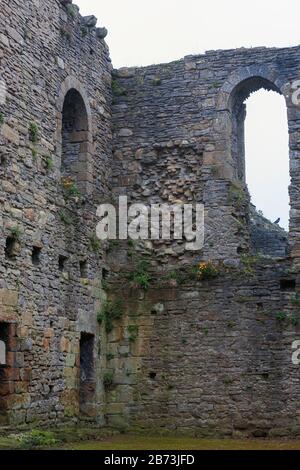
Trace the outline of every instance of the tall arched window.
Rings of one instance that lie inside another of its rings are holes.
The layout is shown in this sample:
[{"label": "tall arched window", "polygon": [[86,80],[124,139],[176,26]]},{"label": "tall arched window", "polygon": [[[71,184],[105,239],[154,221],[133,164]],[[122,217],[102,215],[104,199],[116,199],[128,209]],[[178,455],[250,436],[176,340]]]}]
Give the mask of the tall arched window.
[{"label": "tall arched window", "polygon": [[231,156],[235,170],[235,178],[247,183],[253,206],[250,207],[250,224],[252,247],[255,251],[274,256],[286,256],[288,248],[286,232],[282,229],[288,230],[289,212],[289,204],[288,187],[290,183],[289,172],[289,144],[287,116],[287,109],[285,100],[279,88],[273,83],[267,79],[259,76],[253,76],[242,81],[236,86],[231,95],[230,99],[232,128],[231,137]]},{"label": "tall arched window", "polygon": [[0,340],[0,366],[2,365],[6,365],[6,345],[4,341]]},{"label": "tall arched window", "polygon": [[[6,363],[7,343],[9,338],[9,324],[0,322],[0,366],[4,366],[7,364]],[[1,376],[0,379],[1,381]]]},{"label": "tall arched window", "polygon": [[261,90],[250,96],[246,103],[245,140],[246,174],[246,180],[252,199],[253,204],[272,222],[281,220],[277,223],[288,231],[289,219],[289,199],[288,188],[290,184],[289,165],[289,152],[288,129],[286,103],[283,96],[271,91]]},{"label": "tall arched window", "polygon": [[65,97],[62,113],[62,146],[61,175],[65,178],[71,178],[81,191],[84,191],[87,182],[88,174],[87,168],[88,160],[87,156],[88,152],[89,137],[88,118],[86,107],[83,99],[80,93],[74,89],[70,89]]}]

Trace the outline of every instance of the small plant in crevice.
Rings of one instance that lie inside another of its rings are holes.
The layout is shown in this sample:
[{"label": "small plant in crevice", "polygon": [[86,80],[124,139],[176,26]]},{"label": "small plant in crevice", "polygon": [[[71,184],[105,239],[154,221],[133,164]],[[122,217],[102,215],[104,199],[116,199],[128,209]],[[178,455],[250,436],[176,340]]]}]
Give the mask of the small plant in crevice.
[{"label": "small plant in crevice", "polygon": [[4,115],[1,111],[0,114],[0,126],[2,126],[3,125],[5,121]]},{"label": "small plant in crevice", "polygon": [[298,307],[300,307],[300,298],[299,294],[295,294],[295,296],[291,299],[291,303],[295,306]]},{"label": "small plant in crevice", "polygon": [[109,240],[108,248],[107,251],[109,252],[113,251],[113,250],[118,248],[120,244],[120,241],[116,239],[117,240]]},{"label": "small plant in crevice", "polygon": [[243,266],[243,270],[245,274],[252,275],[254,274],[254,269],[260,259],[260,254],[258,253],[254,255],[246,254],[242,254],[240,258],[241,262],[241,263]]},{"label": "small plant in crevice", "polygon": [[216,278],[219,274],[219,269],[217,265],[210,261],[206,261],[208,262],[201,262],[198,267],[198,278],[201,280],[208,280]]},{"label": "small plant in crevice", "polygon": [[233,205],[235,208],[240,209],[246,204],[247,200],[247,195],[244,187],[240,182],[236,181],[236,182],[231,183],[228,194],[228,200],[229,204]]},{"label": "small plant in crevice", "polygon": [[288,314],[284,311],[277,311],[279,312],[275,312],[275,316],[276,320],[280,322],[284,322],[288,317]]},{"label": "small plant in crevice", "polygon": [[151,277],[149,273],[145,273],[135,273],[133,278],[133,282],[137,285],[144,290],[146,290],[149,288],[150,284]]},{"label": "small plant in crevice", "polygon": [[199,271],[199,266],[198,264],[194,264],[194,265],[188,267],[187,274],[187,278],[192,281],[195,281],[199,279],[198,275]]},{"label": "small plant in crevice", "polygon": [[58,214],[61,221],[66,225],[72,225],[73,222],[71,217],[65,212],[62,209]]},{"label": "small plant in crevice", "polygon": [[123,302],[119,300],[106,300],[101,310],[97,316],[97,320],[100,325],[104,323],[106,334],[112,332],[114,326],[114,322],[121,319],[124,313],[124,309]]},{"label": "small plant in crevice", "polygon": [[64,177],[61,179],[61,183],[65,193],[66,197],[70,198],[73,197],[80,197],[81,195],[76,183],[72,177]]},{"label": "small plant in crevice", "polygon": [[38,155],[37,150],[33,147],[31,150],[33,160],[36,160]]},{"label": "small plant in crevice", "polygon": [[298,326],[299,324],[299,318],[293,315],[294,316],[290,316],[288,319],[290,324],[294,326]]},{"label": "small plant in crevice", "polygon": [[70,31],[69,31],[65,28],[61,28],[60,30],[60,34],[62,38],[67,39],[65,40],[70,41],[72,36],[71,35]]},{"label": "small plant in crevice", "polygon": [[175,270],[168,272],[163,278],[164,280],[173,282],[177,284],[181,284],[184,282],[185,278],[184,273],[180,270]]},{"label": "small plant in crevice", "polygon": [[31,122],[29,125],[29,138],[32,143],[37,143],[39,139],[39,130],[38,126],[35,122]]},{"label": "small plant in crevice", "polygon": [[53,160],[51,156],[48,156],[45,161],[45,163],[47,170],[52,170],[54,168],[54,164]]},{"label": "small plant in crevice", "polygon": [[94,233],[89,239],[90,244],[91,248],[94,252],[98,252],[101,246],[101,242]]},{"label": "small plant in crevice", "polygon": [[70,18],[75,19],[78,13],[78,7],[76,5],[69,3],[67,6],[67,13]]},{"label": "small plant in crevice", "polygon": [[112,80],[111,86],[113,95],[118,96],[126,96],[127,94],[127,90],[119,84],[116,80]]},{"label": "small plant in crevice", "polygon": [[152,80],[153,87],[154,86],[160,86],[162,84],[162,80],[161,77],[157,76]]},{"label": "small plant in crevice", "polygon": [[139,260],[133,272],[129,274],[129,279],[132,283],[135,286],[140,288],[144,290],[147,290],[150,286],[151,280],[152,282],[152,277],[150,273],[149,274],[150,263],[146,260]]},{"label": "small plant in crevice", "polygon": [[114,373],[110,371],[106,372],[105,372],[103,376],[103,384],[106,389],[110,388],[113,384],[114,380]]},{"label": "small plant in crevice", "polygon": [[129,335],[129,341],[131,342],[135,342],[137,340],[139,332],[139,327],[136,325],[129,325],[127,328]]},{"label": "small plant in crevice", "polygon": [[232,329],[236,327],[236,322],[232,320],[229,320],[227,323],[228,328]]},{"label": "small plant in crevice", "polygon": [[114,359],[115,357],[115,355],[111,353],[108,353],[106,356],[107,361],[110,361]]},{"label": "small plant in crevice", "polygon": [[9,229],[11,237],[15,240],[17,241],[21,241],[20,240],[22,233],[21,229],[19,227],[15,226],[16,227],[12,227]]}]

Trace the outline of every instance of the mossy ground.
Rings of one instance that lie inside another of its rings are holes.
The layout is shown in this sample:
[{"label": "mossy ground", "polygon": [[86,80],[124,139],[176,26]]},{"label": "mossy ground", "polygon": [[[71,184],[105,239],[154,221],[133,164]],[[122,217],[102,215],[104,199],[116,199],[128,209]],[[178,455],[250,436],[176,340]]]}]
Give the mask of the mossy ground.
[{"label": "mossy ground", "polygon": [[116,436],[112,438],[98,442],[84,442],[71,445],[67,448],[74,450],[300,450],[300,441],[262,440],[232,440],[228,439],[220,440],[206,439],[171,437],[145,437],[122,435],[124,436]]},{"label": "mossy ground", "polygon": [[[57,443],[53,446],[49,445],[44,447],[38,447],[44,449],[89,450],[178,450],[283,450],[300,450],[300,440],[294,440],[242,439],[207,439],[187,437],[164,437],[160,436],[156,437],[126,434],[117,434],[113,431],[107,431],[103,432],[96,431],[92,432],[83,430],[75,432],[71,430],[61,430],[56,433]],[[24,449],[22,442],[16,435],[10,435],[7,437],[0,437],[0,450],[11,449]]]}]

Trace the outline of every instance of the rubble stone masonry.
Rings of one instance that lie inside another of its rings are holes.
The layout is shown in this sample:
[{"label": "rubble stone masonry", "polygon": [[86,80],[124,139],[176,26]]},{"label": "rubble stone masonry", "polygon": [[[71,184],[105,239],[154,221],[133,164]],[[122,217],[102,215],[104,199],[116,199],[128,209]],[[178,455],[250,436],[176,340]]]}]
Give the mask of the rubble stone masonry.
[{"label": "rubble stone masonry", "polygon": [[[94,425],[112,425],[209,436],[300,436],[300,368],[292,363],[292,342],[300,338],[300,215],[299,194],[300,172],[300,108],[292,100],[294,82],[300,79],[300,47],[280,49],[261,48],[214,51],[167,64],[113,70],[105,41],[106,29],[96,27],[95,17],[82,17],[71,1],[47,0],[0,0],[0,82],[7,93],[0,106],[0,426],[38,425],[51,426],[87,421]],[[288,234],[256,213],[251,203],[245,180],[244,132],[245,98],[262,88],[281,93],[286,99],[290,144],[290,230]],[[205,207],[205,246],[200,252],[186,251],[185,240],[120,241],[100,242],[96,236],[96,208],[102,202],[117,202],[118,195],[127,195],[130,203],[202,203]],[[200,262],[216,266],[215,276],[200,277],[197,271]]]}]

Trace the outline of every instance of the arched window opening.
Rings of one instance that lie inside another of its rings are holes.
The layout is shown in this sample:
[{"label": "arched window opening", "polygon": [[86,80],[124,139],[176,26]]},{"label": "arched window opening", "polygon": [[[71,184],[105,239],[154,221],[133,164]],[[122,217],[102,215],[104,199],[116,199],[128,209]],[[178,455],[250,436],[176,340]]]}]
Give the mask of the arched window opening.
[{"label": "arched window opening", "polygon": [[231,152],[236,179],[246,182],[251,196],[250,219],[250,225],[252,248],[256,251],[273,256],[285,256],[288,250],[286,229],[288,231],[289,211],[289,201],[288,188],[290,183],[289,170],[289,141],[286,103],[279,88],[273,83],[264,78],[255,76],[241,82],[235,89],[231,96],[232,129]]},{"label": "arched window opening", "polygon": [[71,88],[66,95],[64,102],[62,114],[62,151],[61,174],[63,178],[70,178],[82,193],[85,190],[87,181],[87,159],[89,138],[88,117],[86,107],[83,98],[77,90]]},{"label": "arched window opening", "polygon": [[0,322],[0,366],[6,366],[7,346],[7,345],[9,338],[9,325],[6,323]]},{"label": "arched window opening", "polygon": [[290,184],[288,127],[286,106],[284,97],[277,93],[260,90],[246,100],[247,111],[245,127],[246,181],[252,198],[252,202],[256,207],[267,219],[288,231],[289,221],[289,199],[288,188]]},{"label": "arched window opening", "polygon": [[95,378],[94,357],[94,353],[95,339],[94,335],[87,333],[82,332],[80,339],[80,388],[79,393],[80,409],[81,413],[89,415],[89,406],[93,401],[95,390]]},{"label": "arched window opening", "polygon": [[4,341],[0,340],[0,366],[6,365],[6,345]]}]

